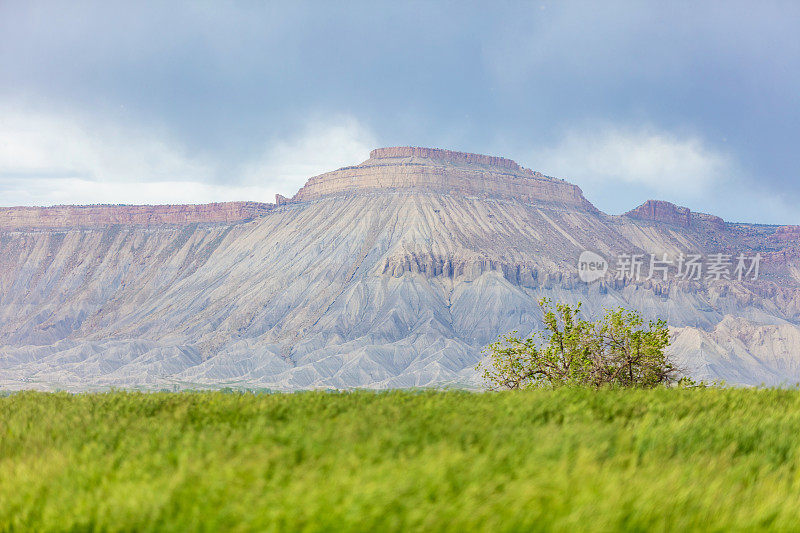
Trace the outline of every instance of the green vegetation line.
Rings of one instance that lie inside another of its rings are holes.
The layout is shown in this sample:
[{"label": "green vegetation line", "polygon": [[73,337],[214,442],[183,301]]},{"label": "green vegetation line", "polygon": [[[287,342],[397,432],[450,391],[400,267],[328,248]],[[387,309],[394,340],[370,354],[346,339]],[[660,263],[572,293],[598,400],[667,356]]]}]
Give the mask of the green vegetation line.
[{"label": "green vegetation line", "polygon": [[391,531],[412,530],[485,531],[744,530],[796,530],[800,508],[800,392],[793,390],[692,389],[600,390],[563,388],[505,393],[432,392],[253,394],[198,393],[14,394],[0,399],[0,531]]}]

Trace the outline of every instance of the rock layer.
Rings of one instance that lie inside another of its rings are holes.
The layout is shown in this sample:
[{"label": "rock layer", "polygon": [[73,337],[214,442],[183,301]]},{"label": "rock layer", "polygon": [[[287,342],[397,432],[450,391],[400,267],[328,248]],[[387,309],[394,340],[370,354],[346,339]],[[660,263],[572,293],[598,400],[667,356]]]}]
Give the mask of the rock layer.
[{"label": "rock layer", "polygon": [[[729,223],[720,232],[710,219],[674,207],[641,209],[643,217],[604,215],[569,193],[569,184],[522,169],[510,160],[435,150],[396,148],[375,151],[367,163],[332,173],[334,178],[313,178],[293,200],[231,213],[236,222],[226,222],[217,210],[214,224],[182,224],[186,216],[132,216],[130,207],[101,209],[104,218],[95,219],[82,207],[49,224],[73,223],[72,227],[24,229],[19,221],[13,230],[0,230],[0,387],[83,390],[116,386],[149,388],[240,386],[288,390],[319,387],[400,387],[451,384],[478,386],[475,368],[483,348],[500,334],[516,330],[523,336],[541,326],[537,302],[543,296],[566,302],[582,301],[590,319],[613,305],[637,309],[650,318],[665,318],[675,333],[673,352],[693,375],[705,379],[723,378],[732,383],[775,384],[800,380],[800,264],[792,229]],[[587,285],[578,278],[577,261],[584,249],[600,253],[613,267],[615,254],[674,255],[683,252],[765,255],[759,280],[615,279],[613,271],[604,279]],[[202,213],[202,206],[189,206],[177,212]],[[546,193],[541,183],[552,185],[561,197]],[[352,188],[345,187],[343,176],[350,176]]]},{"label": "rock layer", "polygon": [[703,213],[693,212],[689,208],[673,204],[669,202],[657,200],[648,200],[643,204],[636,208],[626,213],[625,216],[636,219],[665,223],[681,226],[687,228],[693,225],[708,225],[717,229],[725,229],[725,222],[719,217]]},{"label": "rock layer", "polygon": [[445,150],[414,147],[392,147],[373,150],[369,159],[359,165],[347,167],[310,178],[307,184],[294,196],[293,201],[305,201],[336,194],[346,194],[379,189],[415,189],[451,194],[512,198],[527,202],[551,202],[597,211],[584,197],[579,187],[522,167],[510,159]]},{"label": "rock layer", "polygon": [[196,205],[97,205],[75,206],[67,205],[47,207],[0,207],[0,229],[7,230],[45,228],[98,227],[116,224],[151,225],[222,222],[229,223],[248,220],[265,215],[274,205],[254,202],[227,202]]}]

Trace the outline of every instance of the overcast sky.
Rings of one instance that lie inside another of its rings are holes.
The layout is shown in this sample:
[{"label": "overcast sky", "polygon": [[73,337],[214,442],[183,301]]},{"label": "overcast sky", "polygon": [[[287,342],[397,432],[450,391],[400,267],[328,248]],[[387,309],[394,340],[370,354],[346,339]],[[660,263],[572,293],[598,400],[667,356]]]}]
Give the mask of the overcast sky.
[{"label": "overcast sky", "polygon": [[233,200],[273,201],[276,192],[291,196],[311,175],[365,160],[371,147],[397,145],[431,146],[510,157],[525,166],[577,183],[600,209],[616,215],[654,197],[735,220],[800,225],[800,2],[490,2],[469,4],[445,2],[267,2],[52,2],[0,0],[0,205],[47,205],[61,203],[188,203]]}]

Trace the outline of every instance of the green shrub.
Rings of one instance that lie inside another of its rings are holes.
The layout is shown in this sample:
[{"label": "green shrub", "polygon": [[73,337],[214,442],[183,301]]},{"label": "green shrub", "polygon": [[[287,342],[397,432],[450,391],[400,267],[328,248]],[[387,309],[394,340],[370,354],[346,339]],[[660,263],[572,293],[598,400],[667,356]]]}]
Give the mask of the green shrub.
[{"label": "green shrub", "polygon": [[535,387],[584,386],[596,387],[613,386],[651,388],[658,385],[673,383],[678,379],[678,369],[666,353],[670,335],[663,319],[646,324],[639,313],[621,308],[607,310],[601,319],[593,323],[582,318],[580,314],[581,305],[554,304],[548,299],[541,299],[540,304],[543,316],[544,331],[537,332],[525,339],[520,339],[515,333],[504,336],[488,347],[489,361],[478,366],[490,388],[511,390]]}]

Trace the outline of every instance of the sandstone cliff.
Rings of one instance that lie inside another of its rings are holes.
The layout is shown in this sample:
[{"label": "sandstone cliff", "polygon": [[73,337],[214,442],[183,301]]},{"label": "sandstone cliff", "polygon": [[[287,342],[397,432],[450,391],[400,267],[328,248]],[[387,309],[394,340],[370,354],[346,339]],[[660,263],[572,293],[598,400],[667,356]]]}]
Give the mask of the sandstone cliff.
[{"label": "sandstone cliff", "polygon": [[0,230],[47,228],[100,227],[115,224],[149,225],[217,222],[228,223],[250,220],[265,215],[273,206],[269,204],[250,202],[227,202],[196,205],[104,205],[33,207],[0,207]]},{"label": "sandstone cliff", "polygon": [[694,212],[686,207],[676,205],[666,201],[654,200],[648,200],[643,204],[636,208],[626,213],[625,216],[636,219],[645,220],[676,225],[687,228],[696,225],[706,225],[718,229],[725,229],[725,222],[719,217],[703,213]]},{"label": "sandstone cliff", "polygon": [[[780,383],[800,380],[800,261],[797,253],[796,228],[733,224],[666,203],[647,204],[625,217],[600,214],[568,183],[527,170],[507,159],[421,148],[392,148],[373,151],[368,162],[313,178],[292,200],[279,197],[276,205],[243,203],[169,207],[109,206],[14,209],[2,211],[12,230],[0,229],[0,388],[87,389],[115,386],[152,388],[235,386],[292,390],[319,387],[399,387],[450,384],[477,385],[475,367],[484,346],[513,329],[524,335],[541,325],[536,301],[543,296],[566,302],[583,302],[586,313],[593,317],[605,307],[624,305],[668,322],[675,332],[674,352],[694,375],[704,379],[721,377],[732,383]],[[592,250],[612,261],[615,254],[760,253],[765,257],[758,281],[627,279],[608,278],[587,285],[578,278],[577,259],[583,250]]]},{"label": "sandstone cliff", "polygon": [[513,161],[505,158],[437,149],[413,147],[393,147],[373,150],[368,160],[358,165],[347,167],[310,178],[307,183],[294,197],[293,201],[304,201],[331,195],[381,189],[412,189],[433,191],[450,194],[511,198],[527,202],[551,202],[593,211],[597,211],[584,197],[579,187],[559,179],[549,177],[522,167]]}]

